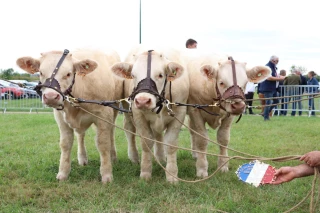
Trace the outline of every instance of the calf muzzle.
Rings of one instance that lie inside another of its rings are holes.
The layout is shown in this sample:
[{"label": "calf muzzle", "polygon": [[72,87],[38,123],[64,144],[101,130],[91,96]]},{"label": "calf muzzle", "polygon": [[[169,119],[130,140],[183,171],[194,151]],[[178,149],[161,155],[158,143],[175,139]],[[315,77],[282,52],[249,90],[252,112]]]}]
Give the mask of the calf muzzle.
[{"label": "calf muzzle", "polygon": [[129,97],[129,100],[135,100],[135,96],[139,93],[141,93],[143,92],[151,94],[157,97],[158,99],[156,106],[153,110],[154,110],[157,108],[158,108],[156,112],[158,114],[161,110],[163,108],[163,104],[165,101],[165,89],[167,82],[167,77],[166,75],[164,86],[162,91],[159,95],[157,88],[156,83],[152,80],[150,76],[151,72],[151,55],[153,50],[149,50],[148,52],[147,69],[147,77],[139,82],[135,88],[134,89],[132,93]]}]

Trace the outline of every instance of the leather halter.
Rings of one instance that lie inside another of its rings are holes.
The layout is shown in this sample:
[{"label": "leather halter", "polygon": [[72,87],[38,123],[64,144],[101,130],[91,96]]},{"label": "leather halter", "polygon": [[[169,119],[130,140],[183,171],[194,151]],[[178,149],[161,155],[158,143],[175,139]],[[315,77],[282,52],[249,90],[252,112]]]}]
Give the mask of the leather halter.
[{"label": "leather halter", "polygon": [[227,88],[225,92],[221,95],[221,94],[218,88],[218,81],[216,84],[217,98],[215,99],[214,97],[214,101],[217,101],[220,108],[226,111],[226,109],[220,104],[223,102],[230,102],[230,99],[240,99],[244,101],[245,100],[245,96],[243,91],[241,87],[237,84],[237,79],[236,74],[235,63],[232,57],[231,56],[227,59],[231,61],[233,77],[233,84],[231,87]]},{"label": "leather halter", "polygon": [[148,51],[147,68],[147,76],[146,78],[141,80],[133,90],[132,94],[129,96],[129,100],[134,100],[135,96],[140,93],[143,92],[145,92],[151,94],[155,96],[159,99],[157,103],[156,102],[156,107],[151,111],[153,111],[158,107],[157,112],[156,110],[157,115],[161,110],[163,106],[162,103],[166,100],[165,97],[165,90],[167,82],[167,76],[165,76],[165,80],[163,89],[161,93],[159,95],[156,84],[150,77],[151,73],[151,65],[152,51],[154,50],[150,50]]},{"label": "leather halter", "polygon": [[[62,56],[61,57],[56,66],[50,78],[47,78],[43,84],[39,81],[39,83],[34,89],[39,95],[40,96],[42,97],[42,87],[50,88],[58,92],[63,98],[64,101],[66,95],[71,95],[73,84],[74,86],[75,80],[75,73],[71,84],[66,90],[67,91],[62,92],[61,89],[59,82],[55,79],[55,77],[59,69],[69,52],[69,50],[65,49]],[[61,110],[65,107],[61,106],[63,107],[57,110]]]}]

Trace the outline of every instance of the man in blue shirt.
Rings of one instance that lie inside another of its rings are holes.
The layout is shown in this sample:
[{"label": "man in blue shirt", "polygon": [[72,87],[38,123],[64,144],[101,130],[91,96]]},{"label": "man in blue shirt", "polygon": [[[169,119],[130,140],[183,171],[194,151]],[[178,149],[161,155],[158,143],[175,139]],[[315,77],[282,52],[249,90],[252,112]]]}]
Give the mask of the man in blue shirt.
[{"label": "man in blue shirt", "polygon": [[[276,65],[277,65],[279,61],[279,57],[272,55],[268,63],[265,65],[270,68],[272,72],[271,76],[264,81],[260,83],[260,85],[259,89],[261,93],[263,93],[265,98],[269,98],[276,97],[277,95],[277,81],[283,81],[285,77],[286,76],[278,76],[277,73],[277,69]],[[265,121],[266,121],[270,120],[269,115],[269,114],[274,107],[275,106],[267,106],[269,105],[278,103],[277,99],[271,100],[273,99],[267,99],[266,102],[266,107],[264,108],[264,112],[263,116]]]}]

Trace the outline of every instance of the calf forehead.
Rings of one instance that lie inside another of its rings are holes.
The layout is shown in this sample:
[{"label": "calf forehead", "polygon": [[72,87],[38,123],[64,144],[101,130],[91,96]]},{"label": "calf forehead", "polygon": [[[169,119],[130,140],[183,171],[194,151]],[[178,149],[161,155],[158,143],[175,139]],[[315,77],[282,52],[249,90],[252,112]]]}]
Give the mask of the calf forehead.
[{"label": "calf forehead", "polygon": [[[220,67],[218,78],[224,81],[229,84],[233,84],[233,82],[234,72],[233,72],[231,64],[227,64]],[[235,66],[235,73],[238,86],[239,85],[245,84],[247,82],[247,78],[246,69],[244,65],[240,63],[236,63]]]},{"label": "calf forehead", "polygon": [[[40,59],[41,64],[40,65],[40,71],[44,74],[50,74],[54,71],[58,64],[58,63],[62,56],[62,52],[51,52],[43,55]],[[73,65],[72,58],[67,56],[62,63],[57,73],[58,76],[60,74],[58,73],[68,72],[72,71],[73,67]]]},{"label": "calf forehead", "polygon": [[[133,66],[132,73],[138,78],[144,78],[147,76],[148,60],[148,56],[144,54],[139,56]],[[158,55],[152,54],[151,57],[151,65],[150,74],[151,79],[153,77],[152,74],[160,72],[164,72],[164,63],[162,57],[161,57]]]}]

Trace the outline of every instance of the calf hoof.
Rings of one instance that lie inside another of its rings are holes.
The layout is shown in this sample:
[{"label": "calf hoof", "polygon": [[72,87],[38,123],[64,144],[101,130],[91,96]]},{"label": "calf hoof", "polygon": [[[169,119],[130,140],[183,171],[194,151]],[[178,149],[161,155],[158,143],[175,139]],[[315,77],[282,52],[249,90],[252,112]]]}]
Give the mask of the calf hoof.
[{"label": "calf hoof", "polygon": [[81,166],[86,166],[88,164],[88,160],[89,159],[80,157],[79,159],[78,157],[78,164]]},{"label": "calf hoof", "polygon": [[161,163],[166,163],[166,157],[162,155],[163,156],[156,156],[156,159]]},{"label": "calf hoof", "polygon": [[56,179],[60,180],[58,181],[63,181],[67,180],[68,176],[69,175],[64,174],[61,172],[59,172],[56,177]]},{"label": "calf hoof", "polygon": [[167,181],[171,184],[178,184],[179,180],[175,178],[170,175],[167,177]]},{"label": "calf hoof", "polygon": [[228,166],[224,166],[219,170],[224,173],[225,173],[229,171],[229,170]]},{"label": "calf hoof", "polygon": [[103,175],[102,178],[102,180],[101,180],[103,184],[105,184],[111,182],[112,182],[113,178],[113,176],[111,175]]},{"label": "calf hoof", "polygon": [[112,159],[111,159],[113,163],[117,162],[118,161],[117,157],[112,157]]},{"label": "calf hoof", "polygon": [[197,154],[199,153],[195,152],[192,152],[192,155],[193,159],[197,159]]},{"label": "calf hoof", "polygon": [[136,156],[132,157],[134,156],[128,156],[131,162],[135,164],[139,164],[140,163],[138,155],[136,158]]},{"label": "calf hoof", "polygon": [[112,162],[117,162],[117,154],[115,153],[111,153],[111,158]]},{"label": "calf hoof", "polygon": [[147,172],[141,172],[140,177],[141,179],[146,180],[146,181],[151,179],[151,173]]},{"label": "calf hoof", "polygon": [[200,170],[198,171],[197,172],[197,177],[202,178],[208,177],[208,172],[205,170]]}]

